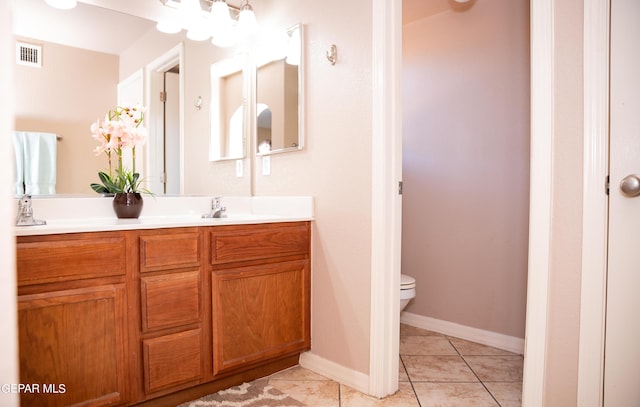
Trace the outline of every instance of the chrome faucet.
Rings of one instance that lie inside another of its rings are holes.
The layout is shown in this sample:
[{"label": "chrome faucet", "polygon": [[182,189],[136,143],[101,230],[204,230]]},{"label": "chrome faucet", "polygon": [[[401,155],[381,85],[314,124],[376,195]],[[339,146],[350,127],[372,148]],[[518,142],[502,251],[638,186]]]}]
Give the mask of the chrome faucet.
[{"label": "chrome faucet", "polygon": [[18,203],[18,214],[16,222],[16,226],[22,226],[45,225],[47,221],[41,220],[37,220],[33,218],[33,209],[31,203],[31,195],[23,195],[20,199]]},{"label": "chrome faucet", "polygon": [[226,207],[222,206],[221,201],[221,197],[214,197],[211,201],[211,209],[210,213],[202,215],[202,218],[222,218],[226,217]]}]

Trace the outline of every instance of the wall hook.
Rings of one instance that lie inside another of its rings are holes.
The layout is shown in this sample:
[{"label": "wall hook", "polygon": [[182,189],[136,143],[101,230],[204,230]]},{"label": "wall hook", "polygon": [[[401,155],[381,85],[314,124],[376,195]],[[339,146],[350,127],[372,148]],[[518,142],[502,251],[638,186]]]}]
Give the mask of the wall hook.
[{"label": "wall hook", "polygon": [[199,97],[194,101],[194,105],[196,109],[197,110],[201,110],[202,104],[203,102],[201,96],[197,96]]},{"label": "wall hook", "polygon": [[335,44],[332,44],[330,48],[326,53],[327,60],[328,59],[331,63],[331,65],[335,65],[335,64],[337,60],[337,48]]}]

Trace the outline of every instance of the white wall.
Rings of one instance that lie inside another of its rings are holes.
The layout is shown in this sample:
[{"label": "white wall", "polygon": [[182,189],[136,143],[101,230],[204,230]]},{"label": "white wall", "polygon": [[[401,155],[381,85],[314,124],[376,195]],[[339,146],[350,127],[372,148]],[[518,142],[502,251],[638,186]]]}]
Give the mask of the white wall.
[{"label": "white wall", "polygon": [[[10,2],[0,2],[0,63],[3,67],[0,71],[0,88],[6,90],[0,93],[0,270],[0,333],[0,348],[2,352],[0,356],[0,385],[18,383],[17,317],[16,312],[15,247],[12,229],[15,222],[15,211],[11,188],[12,182],[12,166],[10,137],[6,137],[13,128],[13,87],[14,45],[11,33],[11,21]],[[10,407],[19,405],[18,395],[0,391],[0,405]]]},{"label": "white wall", "polygon": [[[305,149],[300,152],[271,155],[271,176],[262,176],[260,158],[254,164],[254,191],[256,195],[314,195],[316,220],[313,227],[312,267],[312,353],[358,372],[369,374],[369,364],[371,253],[371,120],[372,76],[371,2],[357,2],[297,0],[270,0],[253,4],[261,26],[285,28],[300,22],[304,25],[304,49]],[[339,57],[333,67],[326,58],[326,52],[333,43],[337,45]]]},{"label": "white wall", "polygon": [[402,272],[417,278],[416,297],[405,310],[411,313],[524,339],[527,267],[529,181],[529,0],[493,0],[474,2],[470,8],[456,11],[449,7],[443,12],[403,25],[403,174],[404,178]]}]

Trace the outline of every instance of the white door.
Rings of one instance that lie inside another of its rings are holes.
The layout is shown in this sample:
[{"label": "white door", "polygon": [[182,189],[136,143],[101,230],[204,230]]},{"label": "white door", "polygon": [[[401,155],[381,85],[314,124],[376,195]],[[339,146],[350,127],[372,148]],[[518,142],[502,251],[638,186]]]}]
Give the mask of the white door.
[{"label": "white door", "polygon": [[[630,197],[636,189],[640,192],[640,160],[640,0],[611,0],[611,9],[610,160],[609,252],[605,346],[604,405],[612,407],[640,406],[640,197]],[[621,190],[621,184],[624,180],[627,193]]]},{"label": "white door", "polygon": [[180,134],[179,100],[180,95],[179,80],[179,74],[172,72],[165,72],[165,90],[166,96],[164,106],[164,163],[165,185],[165,193],[171,195],[177,195],[181,193],[181,181],[180,177],[181,157]]}]

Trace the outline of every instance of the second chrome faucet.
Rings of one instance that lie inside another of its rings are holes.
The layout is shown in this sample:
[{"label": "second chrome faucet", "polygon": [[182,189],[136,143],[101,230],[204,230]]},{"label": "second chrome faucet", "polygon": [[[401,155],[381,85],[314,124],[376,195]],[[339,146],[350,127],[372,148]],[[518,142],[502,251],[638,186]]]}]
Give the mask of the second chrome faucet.
[{"label": "second chrome faucet", "polygon": [[226,217],[226,207],[222,206],[221,197],[214,197],[211,201],[211,208],[210,213],[202,215],[202,218],[222,218]]}]

